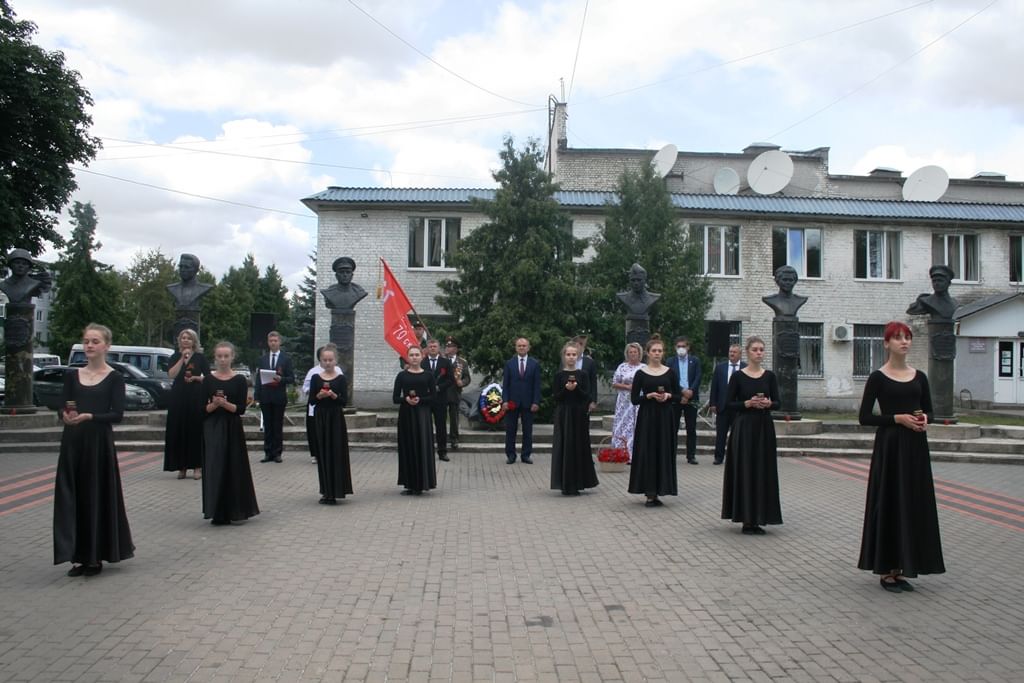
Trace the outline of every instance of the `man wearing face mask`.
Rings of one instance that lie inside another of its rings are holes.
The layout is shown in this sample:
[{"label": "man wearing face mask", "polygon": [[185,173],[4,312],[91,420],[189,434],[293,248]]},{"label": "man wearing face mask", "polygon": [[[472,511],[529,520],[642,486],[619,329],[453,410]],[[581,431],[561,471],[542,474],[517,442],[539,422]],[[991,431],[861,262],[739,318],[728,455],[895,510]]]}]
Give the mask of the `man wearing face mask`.
[{"label": "man wearing face mask", "polygon": [[681,395],[680,401],[673,404],[677,426],[681,416],[684,420],[686,433],[686,456],[688,464],[698,465],[696,457],[696,420],[699,403],[699,390],[702,374],[700,361],[697,357],[689,354],[690,341],[685,337],[678,337],[675,341],[676,357],[665,361],[666,365],[675,370],[680,383]]}]

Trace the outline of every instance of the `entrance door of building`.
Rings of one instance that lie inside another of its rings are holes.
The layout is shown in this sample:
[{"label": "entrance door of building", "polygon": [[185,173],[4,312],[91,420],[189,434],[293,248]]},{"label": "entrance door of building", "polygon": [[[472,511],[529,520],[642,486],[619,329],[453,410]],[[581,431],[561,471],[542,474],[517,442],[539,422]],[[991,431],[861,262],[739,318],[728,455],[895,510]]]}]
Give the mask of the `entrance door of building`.
[{"label": "entrance door of building", "polygon": [[994,402],[1004,404],[1024,404],[1024,340],[1018,339],[1002,340],[997,342],[996,366],[995,371],[995,384],[993,398]]}]

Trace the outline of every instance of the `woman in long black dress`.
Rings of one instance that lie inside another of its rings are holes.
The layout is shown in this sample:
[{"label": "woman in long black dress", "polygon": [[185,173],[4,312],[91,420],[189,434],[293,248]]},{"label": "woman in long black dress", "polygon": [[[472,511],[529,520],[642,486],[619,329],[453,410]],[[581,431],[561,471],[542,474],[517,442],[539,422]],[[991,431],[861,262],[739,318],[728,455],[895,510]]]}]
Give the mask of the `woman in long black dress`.
[{"label": "woman in long black dress", "polygon": [[320,504],[335,505],[338,499],[353,493],[347,430],[343,409],[345,405],[347,393],[346,379],[336,367],[337,347],[330,342],[322,348],[320,355],[320,365],[322,372],[313,376],[310,385],[309,402],[314,408],[314,431],[318,454],[317,465],[321,497]]},{"label": "woman in long black dress", "polygon": [[[885,329],[882,342],[889,355],[887,362],[871,374],[866,382],[859,415],[860,424],[877,426],[869,475],[861,551],[857,567],[880,575],[881,587],[890,592],[913,591],[913,586],[904,578],[945,572],[940,539],[936,503],[926,428],[933,415],[929,384],[926,375],[906,364],[912,337],[911,329],[901,322],[890,322]],[[881,414],[872,413],[876,400]]]},{"label": "woman in long black dress", "polygon": [[204,518],[210,519],[213,525],[225,525],[259,515],[241,416],[245,413],[248,386],[244,377],[232,371],[231,366],[235,356],[234,346],[229,342],[219,342],[214,349],[215,367],[204,380],[205,393],[207,397],[206,416],[203,427],[205,475],[203,479],[202,493]]},{"label": "woman in long black dress", "polygon": [[205,415],[206,397],[203,388],[203,380],[210,369],[200,347],[198,335],[194,330],[185,329],[178,335],[178,349],[169,360],[168,376],[173,380],[166,416],[164,471],[178,471],[178,479],[185,479],[188,469],[193,469],[194,479],[201,479],[203,423]]},{"label": "woman in long black dress", "polygon": [[598,482],[592,457],[589,424],[589,388],[587,374],[575,368],[580,348],[572,341],[562,348],[562,367],[555,375],[553,382],[553,394],[555,405],[551,473],[551,488],[561,490],[562,495],[571,496],[580,495],[581,490],[597,486]]},{"label": "woman in long black dress", "polygon": [[421,366],[423,356],[420,348],[413,346],[407,352],[407,365],[395,378],[393,393],[393,402],[400,405],[397,429],[398,443],[398,484],[404,486],[403,495],[420,495],[424,491],[436,488],[436,467],[434,459],[434,438],[431,405],[436,389],[433,373],[424,371]]},{"label": "woman in long black dress", "polygon": [[776,375],[761,366],[766,352],[762,338],[754,336],[748,339],[746,346],[748,366],[732,374],[728,385],[726,403],[735,416],[728,439],[724,476],[722,518],[742,523],[742,534],[765,535],[764,525],[782,524],[777,467],[777,446],[776,435],[770,411],[779,408],[780,398]]},{"label": "woman in long black dress", "polygon": [[678,437],[678,421],[674,419],[672,403],[680,399],[678,378],[674,370],[663,364],[664,345],[658,335],[653,335],[646,345],[647,365],[640,368],[634,376],[631,391],[631,402],[639,407],[635,426],[633,456],[628,489],[630,493],[645,494],[647,507],[656,507],[664,505],[658,496],[677,495],[676,453]]},{"label": "woman in long black dress", "polygon": [[112,426],[123,418],[125,394],[124,377],[106,364],[106,353],[112,341],[110,329],[102,325],[90,324],[84,330],[82,341],[87,366],[65,374],[63,391],[64,407],[60,415],[64,425],[56,474],[54,497],[54,565],[72,561],[68,576],[93,576],[102,571],[102,561],[115,562],[133,557],[134,547],[126,515]]}]

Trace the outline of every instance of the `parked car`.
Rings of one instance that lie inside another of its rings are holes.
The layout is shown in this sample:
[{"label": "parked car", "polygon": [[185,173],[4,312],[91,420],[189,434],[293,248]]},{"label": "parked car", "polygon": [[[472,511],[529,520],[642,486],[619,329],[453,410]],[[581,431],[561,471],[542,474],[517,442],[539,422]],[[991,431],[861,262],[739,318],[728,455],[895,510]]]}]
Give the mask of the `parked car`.
[{"label": "parked car", "polygon": [[[67,372],[76,368],[65,366],[50,366],[36,371],[33,376],[33,400],[35,405],[57,410],[63,409],[63,393],[64,377]],[[149,391],[133,384],[126,384],[125,410],[149,410],[155,408],[155,401]]]},{"label": "parked car", "polygon": [[[110,345],[107,351],[107,361],[119,362],[131,364],[143,371],[146,375],[160,379],[166,379],[170,356],[174,353],[172,349],[161,347],[133,346],[124,345]],[[80,343],[72,346],[68,361],[68,366],[84,365],[86,359],[83,347]]]},{"label": "parked car", "polygon": [[[126,384],[137,386],[149,392],[153,399],[156,409],[164,409],[168,407],[172,383],[170,379],[152,377],[134,365],[128,363],[109,360],[106,363],[122,374]],[[85,366],[84,362],[71,363],[71,367],[78,367]]]},{"label": "parked car", "polygon": [[5,378],[0,375],[0,404],[2,404],[4,400],[5,394]]}]

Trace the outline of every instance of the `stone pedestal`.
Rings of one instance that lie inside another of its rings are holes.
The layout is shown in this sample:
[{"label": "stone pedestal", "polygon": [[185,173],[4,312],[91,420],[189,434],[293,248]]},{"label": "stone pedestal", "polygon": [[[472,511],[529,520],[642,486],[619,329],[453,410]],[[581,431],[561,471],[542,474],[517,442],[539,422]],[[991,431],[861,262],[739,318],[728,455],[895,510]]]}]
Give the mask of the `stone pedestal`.
[{"label": "stone pedestal", "polygon": [[799,339],[799,320],[794,316],[776,316],[773,320],[773,358],[772,369],[778,380],[780,396],[780,410],[773,413],[773,419],[794,421],[802,419],[798,409]]},{"label": "stone pedestal", "polygon": [[929,349],[928,376],[932,399],[935,422],[953,424],[957,423],[953,412],[954,390],[954,362],[956,355],[956,340],[953,320],[933,320],[928,321]]},{"label": "stone pedestal", "polygon": [[626,343],[639,343],[641,347],[645,347],[650,338],[650,319],[648,315],[627,315],[625,318],[625,335]]},{"label": "stone pedestal", "polygon": [[331,323],[329,335],[330,342],[337,346],[337,365],[345,375],[347,388],[346,405],[352,407],[352,400],[354,383],[354,325],[355,313],[353,309],[331,309]]},{"label": "stone pedestal", "polygon": [[776,418],[774,425],[777,436],[798,436],[813,435],[821,433],[822,429],[822,423],[820,420],[806,419],[795,421]]},{"label": "stone pedestal", "polygon": [[33,402],[32,370],[35,305],[31,303],[7,303],[6,308],[6,318],[4,322],[5,358],[5,397],[2,412],[9,414],[24,414],[33,413],[37,410]]},{"label": "stone pedestal", "polygon": [[183,329],[191,329],[199,333],[200,331],[200,309],[176,309],[175,312],[176,319],[173,328],[173,338],[175,342]]}]

